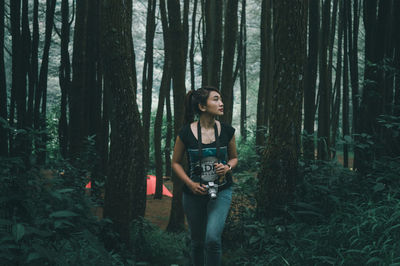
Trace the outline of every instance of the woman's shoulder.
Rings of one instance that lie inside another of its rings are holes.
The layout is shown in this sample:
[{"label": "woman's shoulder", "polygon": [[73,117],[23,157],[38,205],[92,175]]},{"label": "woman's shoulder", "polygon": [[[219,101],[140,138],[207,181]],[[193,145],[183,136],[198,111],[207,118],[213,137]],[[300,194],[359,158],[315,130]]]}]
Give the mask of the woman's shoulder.
[{"label": "woman's shoulder", "polygon": [[223,122],[219,122],[221,123],[221,131],[226,133],[225,134],[227,135],[229,141],[232,138],[235,132],[235,128],[228,124]]},{"label": "woman's shoulder", "polygon": [[188,138],[190,131],[190,124],[186,124],[182,126],[180,130],[178,136],[179,134],[180,139],[184,142],[186,142]]}]

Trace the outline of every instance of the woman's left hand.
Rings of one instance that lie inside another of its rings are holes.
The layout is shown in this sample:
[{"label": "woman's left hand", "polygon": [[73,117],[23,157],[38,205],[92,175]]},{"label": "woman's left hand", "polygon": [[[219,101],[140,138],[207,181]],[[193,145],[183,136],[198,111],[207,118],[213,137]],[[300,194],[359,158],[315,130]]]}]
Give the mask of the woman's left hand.
[{"label": "woman's left hand", "polygon": [[228,165],[225,165],[221,163],[215,163],[214,165],[217,175],[222,176],[226,175],[226,174],[230,169]]}]

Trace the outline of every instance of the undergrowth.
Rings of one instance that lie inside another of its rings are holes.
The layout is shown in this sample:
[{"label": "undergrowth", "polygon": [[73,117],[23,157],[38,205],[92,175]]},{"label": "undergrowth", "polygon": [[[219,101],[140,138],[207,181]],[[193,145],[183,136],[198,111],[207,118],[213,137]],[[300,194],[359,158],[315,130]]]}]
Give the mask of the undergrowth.
[{"label": "undergrowth", "polygon": [[[267,220],[257,218],[254,205],[243,206],[239,219],[228,221],[224,235],[226,250],[224,260],[226,265],[400,265],[400,203],[399,173],[400,165],[398,158],[387,158],[374,163],[373,170],[365,177],[333,163],[327,163],[305,167],[303,178],[297,185],[295,200],[287,209],[290,219],[282,219],[278,218]],[[237,197],[245,197],[249,203],[253,202],[256,185],[256,179],[249,174],[239,179],[236,191]],[[233,209],[237,208],[237,204],[233,204]]]}]

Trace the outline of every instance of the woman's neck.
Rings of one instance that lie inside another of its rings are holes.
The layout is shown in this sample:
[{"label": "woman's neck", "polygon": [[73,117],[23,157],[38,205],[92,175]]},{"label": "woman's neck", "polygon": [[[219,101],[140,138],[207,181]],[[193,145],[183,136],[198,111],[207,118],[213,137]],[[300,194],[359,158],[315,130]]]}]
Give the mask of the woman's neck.
[{"label": "woman's neck", "polygon": [[207,114],[202,114],[200,117],[200,125],[202,128],[209,129],[214,127],[215,121],[215,117]]}]

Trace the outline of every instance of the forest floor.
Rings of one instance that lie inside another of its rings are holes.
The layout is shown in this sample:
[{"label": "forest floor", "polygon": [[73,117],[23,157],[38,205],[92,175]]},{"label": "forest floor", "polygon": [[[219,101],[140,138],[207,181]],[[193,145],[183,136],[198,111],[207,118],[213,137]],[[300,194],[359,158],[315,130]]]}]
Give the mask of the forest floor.
[{"label": "forest floor", "polygon": [[[171,207],[171,203],[172,199],[171,197],[163,196],[162,199],[154,199],[154,195],[147,196],[146,205],[145,218],[162,229],[165,230],[168,224]],[[164,184],[172,194],[173,190],[173,184],[171,180],[167,178],[168,179],[164,179]],[[336,154],[338,162],[343,165],[343,157],[341,153]],[[349,168],[352,169],[353,165],[353,158],[352,153],[349,157]]]},{"label": "forest floor", "polygon": [[[146,201],[145,218],[162,229],[165,230],[168,225],[172,198],[164,195],[161,199],[154,199],[154,195],[148,195]],[[171,180],[164,180],[164,184],[172,194],[173,190],[173,184]]]}]

